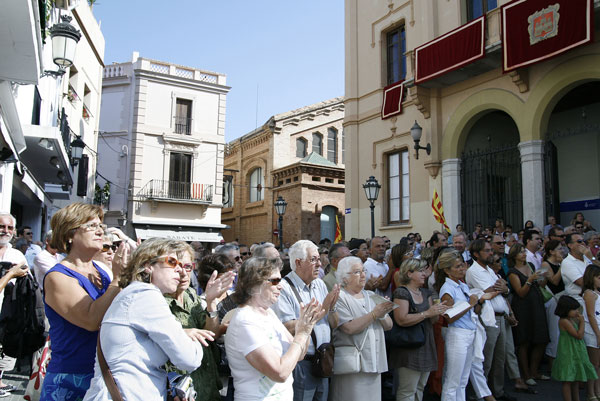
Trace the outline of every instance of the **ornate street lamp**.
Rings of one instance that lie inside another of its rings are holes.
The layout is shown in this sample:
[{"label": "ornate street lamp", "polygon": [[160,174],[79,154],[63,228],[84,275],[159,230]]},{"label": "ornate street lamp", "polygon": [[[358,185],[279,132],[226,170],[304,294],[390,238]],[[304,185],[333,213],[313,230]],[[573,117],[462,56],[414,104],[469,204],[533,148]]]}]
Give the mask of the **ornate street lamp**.
[{"label": "ornate street lamp", "polygon": [[420,149],[425,150],[426,150],[427,155],[430,155],[431,151],[431,146],[428,142],[425,147],[420,146],[419,143],[421,139],[422,133],[422,127],[418,124],[416,120],[415,119],[415,123],[413,126],[410,131],[415,144],[414,148],[416,152],[415,157],[417,159],[419,158],[418,153]]},{"label": "ornate street lamp", "polygon": [[50,35],[52,39],[52,50],[53,62],[59,67],[58,71],[45,70],[41,77],[47,76],[51,76],[55,78],[62,76],[66,71],[74,62],[75,52],[77,44],[81,37],[81,32],[72,25],[70,23],[72,17],[65,15],[61,16],[62,22],[53,25],[50,29]]},{"label": "ornate street lamp", "polygon": [[274,202],[275,210],[279,217],[278,220],[278,229],[280,244],[280,249],[283,250],[283,216],[285,213],[287,205],[287,202],[281,197],[283,196],[278,196],[277,200]]},{"label": "ornate street lamp", "polygon": [[82,157],[84,147],[86,146],[80,136],[76,136],[76,139],[70,144],[71,150],[71,162],[73,166],[77,165]]},{"label": "ornate street lamp", "polygon": [[375,176],[370,176],[369,178],[363,186],[367,199],[370,203],[371,215],[371,239],[375,236],[374,214],[374,210],[375,206],[374,203],[377,199],[381,186],[378,182],[374,177]]}]

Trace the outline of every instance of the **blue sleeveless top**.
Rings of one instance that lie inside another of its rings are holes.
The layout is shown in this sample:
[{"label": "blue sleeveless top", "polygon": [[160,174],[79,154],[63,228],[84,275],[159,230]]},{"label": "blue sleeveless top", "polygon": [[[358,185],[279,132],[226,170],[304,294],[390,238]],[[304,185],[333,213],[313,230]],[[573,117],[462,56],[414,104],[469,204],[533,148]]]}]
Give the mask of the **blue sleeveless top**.
[{"label": "blue sleeveless top", "polygon": [[[92,332],[71,323],[62,317],[47,304],[44,296],[45,312],[50,324],[50,334],[52,355],[46,372],[57,373],[75,373],[82,374],[93,373],[95,359],[98,330]],[[94,263],[93,264],[102,277],[102,290],[95,287],[87,277],[59,263],[46,273],[58,272],[77,279],[78,283],[88,294],[94,300],[103,295],[110,284],[110,278],[104,270]]]}]

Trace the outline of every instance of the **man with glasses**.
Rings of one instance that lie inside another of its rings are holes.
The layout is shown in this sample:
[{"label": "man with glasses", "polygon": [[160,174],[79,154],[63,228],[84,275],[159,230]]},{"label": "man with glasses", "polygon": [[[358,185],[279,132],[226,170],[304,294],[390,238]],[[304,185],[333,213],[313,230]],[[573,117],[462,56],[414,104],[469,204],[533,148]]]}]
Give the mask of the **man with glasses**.
[{"label": "man with glasses", "polygon": [[569,253],[565,259],[561,262],[561,272],[563,281],[565,285],[565,292],[575,298],[582,303],[584,303],[580,295],[582,290],[584,272],[588,264],[594,264],[600,267],[600,262],[592,254],[590,250],[585,244],[582,235],[576,233],[566,235],[566,242],[569,249]]},{"label": "man with glasses", "polygon": [[537,272],[540,268],[543,260],[542,255],[537,252],[541,249],[542,243],[542,239],[540,235],[537,231],[531,230],[527,230],[524,234],[523,239],[523,243],[526,249],[527,257],[527,262],[532,264]]},{"label": "man with glasses", "polygon": [[242,259],[240,255],[240,251],[238,246],[229,242],[228,244],[221,245],[215,253],[220,254],[227,256],[234,268],[237,273],[242,263]]},{"label": "man with glasses", "polygon": [[33,266],[34,259],[42,250],[41,246],[33,242],[34,234],[30,226],[23,226],[17,230],[17,239],[24,239],[27,243],[27,247],[24,253],[28,264],[28,266]]},{"label": "man with glasses", "polygon": [[326,401],[328,397],[328,379],[315,376],[312,372],[312,362],[315,357],[315,353],[320,345],[331,342],[331,329],[337,327],[337,315],[335,307],[339,294],[340,288],[336,283],[330,293],[322,279],[318,279],[319,269],[321,264],[317,246],[309,240],[299,240],[289,250],[291,272],[281,281],[281,293],[276,303],[272,306],[273,310],[291,334],[295,335],[295,324],[300,315],[300,304],[297,297],[306,305],[314,298],[328,311],[327,315],[316,324],[313,329],[315,335],[316,345],[311,337],[304,361],[299,361],[293,372],[294,401]]},{"label": "man with glasses", "polygon": [[239,251],[242,261],[242,262],[250,258],[252,255],[248,246],[244,244],[240,244],[239,247]]},{"label": "man with glasses", "polygon": [[506,255],[505,250],[506,242],[502,235],[497,234],[492,237],[491,246],[493,251],[494,257],[498,258],[501,268],[499,274],[506,280],[508,269],[508,264]]},{"label": "man with glasses", "polygon": [[508,294],[507,282],[500,278],[496,274],[488,265],[492,264],[494,256],[491,245],[483,239],[477,239],[471,243],[470,250],[473,259],[473,263],[466,273],[465,280],[469,287],[481,290],[486,293],[497,292],[496,296],[489,301],[494,310],[497,328],[485,326],[486,336],[486,342],[484,346],[484,372],[492,392],[496,400],[512,401],[516,399],[504,391],[504,375],[507,339],[510,334],[507,330],[506,318],[511,313],[507,303],[501,294]]},{"label": "man with glasses", "polygon": [[598,232],[594,231],[589,231],[585,233],[583,237],[586,244],[590,249],[591,252],[594,257],[598,257],[598,253],[600,249],[600,235]]}]

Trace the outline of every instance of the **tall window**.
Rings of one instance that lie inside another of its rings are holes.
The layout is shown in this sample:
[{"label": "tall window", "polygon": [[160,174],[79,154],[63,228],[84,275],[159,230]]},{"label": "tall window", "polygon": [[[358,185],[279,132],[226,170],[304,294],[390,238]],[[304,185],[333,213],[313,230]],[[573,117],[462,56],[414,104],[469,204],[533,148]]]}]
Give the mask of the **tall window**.
[{"label": "tall window", "polygon": [[192,101],[187,99],[183,99],[177,98],[176,101],[175,129],[175,133],[189,135],[191,134],[191,123]]},{"label": "tall window", "polygon": [[480,17],[493,9],[497,8],[497,0],[467,0],[467,13],[469,21]]},{"label": "tall window", "polygon": [[264,176],[263,178],[262,168],[258,167],[251,172],[250,179],[250,197],[249,201],[254,202],[262,200],[263,198]]},{"label": "tall window", "polygon": [[335,128],[331,127],[329,129],[328,127],[327,148],[327,159],[332,162],[337,164],[337,131]]},{"label": "tall window", "polygon": [[172,152],[170,156],[169,182],[168,185],[169,197],[173,199],[190,199],[191,168],[192,160],[192,155],[188,154]]},{"label": "tall window", "polygon": [[315,152],[322,156],[323,155],[322,150],[322,135],[317,132],[312,134],[312,152]]},{"label": "tall window", "polygon": [[386,34],[387,54],[387,83],[388,85],[405,79],[406,73],[406,58],[405,54],[406,50],[406,38],[404,24]]},{"label": "tall window", "polygon": [[410,215],[409,160],[409,154],[407,150],[388,155],[388,186],[389,190],[388,197],[388,223],[392,224],[397,223],[408,222]]},{"label": "tall window", "polygon": [[303,158],[307,156],[307,140],[304,138],[298,138],[296,141],[296,157],[298,157]]}]

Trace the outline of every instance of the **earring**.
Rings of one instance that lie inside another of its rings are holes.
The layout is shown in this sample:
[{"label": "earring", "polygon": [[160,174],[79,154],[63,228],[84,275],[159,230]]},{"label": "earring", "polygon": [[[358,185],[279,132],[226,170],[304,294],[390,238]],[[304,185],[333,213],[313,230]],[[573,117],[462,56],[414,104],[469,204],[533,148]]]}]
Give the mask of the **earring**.
[{"label": "earring", "polygon": [[68,242],[70,244],[72,244],[72,239],[69,239]]}]

